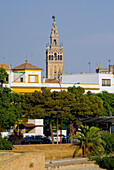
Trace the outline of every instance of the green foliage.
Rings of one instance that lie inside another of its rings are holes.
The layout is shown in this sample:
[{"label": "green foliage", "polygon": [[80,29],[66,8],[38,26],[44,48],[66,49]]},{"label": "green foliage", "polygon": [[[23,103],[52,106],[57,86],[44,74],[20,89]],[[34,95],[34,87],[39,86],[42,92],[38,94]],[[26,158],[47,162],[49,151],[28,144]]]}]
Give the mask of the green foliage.
[{"label": "green foliage", "polygon": [[96,155],[100,155],[102,151],[103,153],[104,151],[104,147],[102,146],[106,144],[105,143],[101,138],[99,135],[100,135],[100,129],[95,127],[88,128],[90,127],[86,126],[83,126],[83,125],[79,128],[81,128],[81,132],[80,132],[75,136],[72,137],[79,140],[79,142],[77,148],[74,153],[73,156],[74,157],[77,152],[78,154],[79,149],[82,149],[82,153],[84,157],[85,156],[89,154],[90,153],[92,153]]},{"label": "green foliage", "polygon": [[112,134],[104,132],[105,133],[101,134],[101,138],[105,141],[106,145],[104,145],[104,147],[106,154],[113,153],[114,153],[114,134]]},{"label": "green foliage", "polygon": [[21,105],[22,105],[23,113],[26,117],[33,118],[41,118],[48,119],[50,124],[50,129],[52,129],[52,120],[57,120],[57,117],[60,121],[65,120],[66,120],[70,122],[70,130],[72,126],[72,120],[74,119],[91,116],[93,117],[97,116],[102,115],[103,109],[103,105],[102,101],[98,96],[94,95],[90,92],[89,92],[86,94],[83,93],[85,92],[84,88],[80,87],[70,87],[69,86],[68,91],[63,91],[57,92],[59,91],[49,92],[51,91],[45,89],[42,93],[36,91],[33,93],[26,94],[22,96]]},{"label": "green foliage", "polygon": [[110,115],[114,116],[114,94],[113,93],[109,93],[106,91],[101,92],[103,93],[98,93],[97,96],[101,98],[103,101],[103,106],[104,110],[103,115],[106,116],[110,116]]},{"label": "green foliage", "polygon": [[[75,103],[75,99],[73,94],[67,93],[69,92],[64,91],[56,92],[58,91],[51,92],[48,90],[44,90],[43,93],[35,91],[36,92],[32,93],[26,94],[22,96],[22,101],[21,106],[22,104],[23,113],[26,117],[28,116],[32,118],[39,118],[37,117],[46,118],[56,118],[56,117],[58,113],[59,118],[66,117],[73,118],[73,115],[71,113],[72,107],[73,109],[73,104]],[[29,116],[28,114],[29,112]]]},{"label": "green foliage", "polygon": [[72,113],[76,116],[74,117],[78,118],[76,117],[81,118],[90,116],[93,117],[102,115],[103,111],[103,103],[101,99],[97,96],[91,93],[90,91],[85,94],[83,93],[85,92],[83,88],[81,87],[77,87],[73,86],[75,87],[70,87],[68,88],[68,92],[73,93],[75,97],[75,102],[73,106]]},{"label": "green foliage", "polygon": [[106,156],[102,158],[100,157],[98,157],[94,159],[96,161],[96,165],[97,164],[101,167],[99,168],[103,168],[109,170],[113,170],[114,168],[114,156]]},{"label": "green foliage", "polygon": [[79,118],[91,116],[93,117],[97,116],[102,115],[103,109],[103,105],[102,101],[98,96],[94,95],[90,92],[89,92],[86,94],[84,94],[84,89],[80,87],[69,87],[67,93],[66,91],[62,91],[58,92],[57,91],[51,92],[49,90],[45,90],[41,93],[36,91],[33,93],[26,94],[22,96],[22,105],[23,113],[26,117],[28,116],[32,118],[40,118],[38,117],[47,118],[45,117],[52,118],[56,118],[57,114],[60,118],[64,119],[66,117],[70,119],[71,120],[78,117]]},{"label": "green foliage", "polygon": [[3,87],[3,83],[6,83],[6,79],[8,76],[7,72],[4,70],[6,69],[0,68],[0,82],[2,87]]},{"label": "green foliage", "polygon": [[11,143],[7,141],[3,138],[0,136],[0,150],[12,150],[13,147]]},{"label": "green foliage", "polygon": [[76,97],[78,97],[82,96],[85,92],[84,88],[83,88],[79,86],[78,87],[72,86],[74,87],[68,87],[68,91],[71,93],[75,94]]},{"label": "green foliage", "polygon": [[21,103],[20,95],[16,93],[11,93],[11,89],[7,88],[2,88],[4,89],[0,89],[0,126],[4,129],[8,129],[12,126],[13,126],[17,123],[21,116],[21,108],[20,101]]},{"label": "green foliage", "polygon": [[23,115],[24,113],[25,117],[31,118],[35,119],[33,118],[44,118],[45,112],[44,108],[42,107],[44,107],[44,103],[45,99],[41,92],[36,91],[33,93],[28,93],[21,96],[21,106],[23,111]]}]

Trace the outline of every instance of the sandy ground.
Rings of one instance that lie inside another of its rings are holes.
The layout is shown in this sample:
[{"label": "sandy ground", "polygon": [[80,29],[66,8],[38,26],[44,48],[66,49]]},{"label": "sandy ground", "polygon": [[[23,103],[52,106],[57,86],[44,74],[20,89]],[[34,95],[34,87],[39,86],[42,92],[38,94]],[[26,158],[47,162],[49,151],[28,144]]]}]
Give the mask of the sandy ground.
[{"label": "sandy ground", "polygon": [[[74,150],[76,149],[76,146],[72,146],[71,144],[33,144],[29,145],[14,145],[14,146],[13,150],[18,151],[41,151],[45,153],[45,160],[54,160],[66,158],[72,158]],[[80,156],[81,154],[81,149],[78,154],[75,156]]]}]

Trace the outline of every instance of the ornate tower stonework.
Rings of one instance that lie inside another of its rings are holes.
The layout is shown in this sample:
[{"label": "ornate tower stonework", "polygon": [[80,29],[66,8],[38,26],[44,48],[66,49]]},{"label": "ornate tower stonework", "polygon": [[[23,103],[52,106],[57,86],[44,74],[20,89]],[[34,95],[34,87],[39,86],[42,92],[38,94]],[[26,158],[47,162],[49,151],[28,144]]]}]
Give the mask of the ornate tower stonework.
[{"label": "ornate tower stonework", "polygon": [[51,31],[50,40],[50,47],[48,44],[46,47],[46,78],[51,79],[58,79],[60,75],[62,75],[64,71],[63,70],[63,45],[59,46],[58,39],[59,39],[58,34],[58,33],[55,20],[55,16],[51,17],[53,18],[53,22]]}]

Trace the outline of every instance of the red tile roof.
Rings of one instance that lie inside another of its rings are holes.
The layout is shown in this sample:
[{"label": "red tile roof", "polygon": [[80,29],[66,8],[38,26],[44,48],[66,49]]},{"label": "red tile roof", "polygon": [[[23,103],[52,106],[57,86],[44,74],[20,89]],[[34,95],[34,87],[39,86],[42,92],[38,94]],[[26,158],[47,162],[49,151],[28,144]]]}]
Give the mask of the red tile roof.
[{"label": "red tile roof", "polygon": [[0,64],[0,68],[2,68],[6,70],[10,70],[10,67],[6,64]]},{"label": "red tile roof", "polygon": [[42,69],[36,66],[29,63],[28,64],[28,60],[26,60],[25,63],[20,65],[13,68],[12,70],[23,70],[27,69],[34,70],[42,70]]}]

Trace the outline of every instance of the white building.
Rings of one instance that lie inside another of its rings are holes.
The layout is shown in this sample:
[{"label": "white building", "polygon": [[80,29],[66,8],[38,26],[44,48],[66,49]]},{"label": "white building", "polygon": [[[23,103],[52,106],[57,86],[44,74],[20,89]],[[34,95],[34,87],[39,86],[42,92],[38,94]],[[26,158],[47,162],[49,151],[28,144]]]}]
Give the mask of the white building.
[{"label": "white building", "polygon": [[94,93],[98,93],[102,91],[107,91],[111,93],[114,93],[114,75],[111,73],[84,73],[82,74],[78,74],[66,75],[62,75],[61,78],[61,85],[62,87],[66,85],[67,87],[70,86],[77,86],[75,87],[79,86],[84,88],[86,92],[90,90],[90,91]]},{"label": "white building", "polygon": [[25,63],[18,66],[12,69],[11,76],[11,82],[10,86],[14,92],[21,93],[28,93],[36,91],[34,90],[41,91],[41,71],[42,69],[27,62],[29,61],[27,60],[26,59]]},{"label": "white building", "polygon": [[52,79],[46,79],[44,78],[42,82],[41,79],[41,71],[42,69],[29,63],[26,61],[25,63],[18,66],[10,70],[10,67],[8,71],[8,67],[6,70],[8,72],[9,76],[9,78],[6,85],[11,88],[13,92],[22,93],[28,93],[36,91],[42,91],[43,88],[49,89],[52,91],[56,91],[67,90],[68,87],[72,87],[74,86],[78,87],[79,86],[84,88],[85,90],[85,92],[90,91],[93,93],[98,93],[105,90],[106,91],[107,91],[110,93],[114,93],[114,75],[111,73],[91,73],[73,74],[61,75],[60,77],[60,81],[59,81],[55,79],[51,80]]}]

